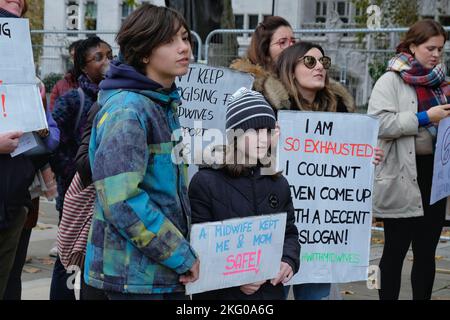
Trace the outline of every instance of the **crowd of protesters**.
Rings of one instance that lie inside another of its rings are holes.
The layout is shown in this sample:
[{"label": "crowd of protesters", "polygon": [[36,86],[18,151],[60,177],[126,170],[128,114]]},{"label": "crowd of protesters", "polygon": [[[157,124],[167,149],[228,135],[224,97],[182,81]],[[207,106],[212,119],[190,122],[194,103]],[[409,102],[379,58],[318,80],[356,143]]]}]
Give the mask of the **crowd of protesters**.
[{"label": "crowd of protesters", "polygon": [[[355,111],[354,99],[344,86],[330,78],[329,72],[332,62],[320,45],[295,39],[291,24],[282,17],[270,16],[257,26],[245,57],[233,61],[229,68],[252,74],[255,79],[252,90],[242,90],[231,98],[227,105],[226,130],[242,130],[222,148],[226,164],[219,166],[202,166],[189,183],[184,165],[172,162],[173,135],[181,128],[176,111],[182,101],[174,79],[187,73],[192,56],[191,32],[183,16],[173,9],[143,4],[126,18],[115,39],[121,51],[114,58],[110,44],[95,36],[72,44],[69,49],[73,62],[71,69],[53,88],[48,105],[45,96],[45,89],[40,86],[49,128],[35,133],[44,143],[48,152],[42,155],[24,154],[11,158],[24,132],[0,133],[0,300],[19,300],[21,296],[21,276],[32,228],[36,225],[39,208],[39,196],[55,199],[62,233],[71,216],[70,208],[80,208],[80,216],[84,221],[79,237],[73,241],[60,234],[50,292],[50,300],[75,300],[75,291],[68,287],[69,265],[76,264],[82,271],[81,300],[187,300],[185,285],[199,278],[202,262],[188,240],[192,224],[286,212],[287,218],[283,249],[278,275],[273,279],[194,295],[192,299],[270,300],[287,298],[290,288],[286,284],[300,269],[300,245],[289,184],[283,174],[263,175],[261,158],[276,147],[271,137],[281,134],[276,115],[282,110],[350,113]],[[444,223],[446,204],[445,199],[429,206],[437,123],[450,115],[450,89],[445,77],[446,71],[441,59],[448,33],[435,20],[422,20],[412,25],[389,63],[385,74],[376,82],[369,102],[368,113],[380,119],[379,140],[373,160],[375,167],[373,214],[384,224],[385,244],[380,266],[382,280],[379,295],[381,300],[396,300],[399,296],[403,261],[411,243],[414,255],[411,277],[414,299],[430,299],[435,275],[435,252]],[[311,283],[291,286],[296,300],[319,300],[330,296],[330,283]],[[14,1],[0,0],[0,17],[22,18],[27,10],[26,0]],[[245,141],[258,145],[255,151],[249,151]],[[244,163],[236,163],[239,153]]]}]

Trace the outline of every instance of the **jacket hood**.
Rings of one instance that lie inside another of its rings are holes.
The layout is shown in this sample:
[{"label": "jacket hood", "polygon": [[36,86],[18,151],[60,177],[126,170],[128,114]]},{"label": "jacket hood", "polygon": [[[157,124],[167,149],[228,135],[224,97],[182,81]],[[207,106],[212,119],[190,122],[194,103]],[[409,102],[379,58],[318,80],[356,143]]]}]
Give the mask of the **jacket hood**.
[{"label": "jacket hood", "polygon": [[261,93],[268,101],[275,110],[286,109],[291,109],[291,103],[288,92],[277,77],[260,66],[254,64],[247,58],[241,58],[233,61],[229,68],[252,74],[255,78],[253,89]]},{"label": "jacket hood", "polygon": [[150,90],[155,91],[162,88],[162,86],[156,82],[150,79],[144,75],[140,73],[133,67],[129,65],[123,63],[118,60],[114,60],[110,62],[110,67],[106,75],[104,80],[100,84],[100,89],[105,90],[121,89],[126,90]]}]

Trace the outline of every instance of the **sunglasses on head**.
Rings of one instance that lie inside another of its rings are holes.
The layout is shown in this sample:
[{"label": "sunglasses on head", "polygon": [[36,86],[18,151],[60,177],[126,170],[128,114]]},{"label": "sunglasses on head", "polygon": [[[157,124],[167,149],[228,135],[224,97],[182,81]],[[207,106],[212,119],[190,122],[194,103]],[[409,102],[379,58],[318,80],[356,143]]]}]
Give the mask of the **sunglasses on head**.
[{"label": "sunglasses on head", "polygon": [[309,69],[313,69],[316,65],[318,60],[322,65],[325,70],[329,69],[331,66],[331,58],[327,56],[320,57],[319,59],[314,58],[316,57],[310,56],[305,56],[301,58],[297,61],[303,61],[304,65]]}]

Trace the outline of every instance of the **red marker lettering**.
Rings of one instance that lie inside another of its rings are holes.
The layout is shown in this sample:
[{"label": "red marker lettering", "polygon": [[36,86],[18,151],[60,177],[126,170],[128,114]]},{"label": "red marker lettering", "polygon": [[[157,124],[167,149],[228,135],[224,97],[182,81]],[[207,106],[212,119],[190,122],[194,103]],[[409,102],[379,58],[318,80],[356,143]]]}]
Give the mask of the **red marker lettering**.
[{"label": "red marker lettering", "polygon": [[[6,109],[6,98],[4,94],[1,95],[1,99],[2,107],[3,115],[6,119],[7,116]],[[0,86],[3,82],[2,79],[1,81],[0,79]]]}]

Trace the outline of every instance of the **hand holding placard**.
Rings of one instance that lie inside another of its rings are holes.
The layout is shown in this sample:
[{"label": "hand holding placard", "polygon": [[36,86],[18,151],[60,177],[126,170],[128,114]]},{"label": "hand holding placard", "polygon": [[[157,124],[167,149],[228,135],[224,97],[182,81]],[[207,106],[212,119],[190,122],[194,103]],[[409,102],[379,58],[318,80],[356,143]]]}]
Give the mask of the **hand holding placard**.
[{"label": "hand holding placard", "polygon": [[198,258],[194,263],[190,270],[185,274],[180,276],[180,282],[184,285],[185,285],[190,282],[195,282],[199,277],[199,271],[200,261]]},{"label": "hand holding placard", "polygon": [[23,136],[23,132],[17,131],[18,132],[13,132],[2,134],[0,134],[0,154],[8,154],[13,152],[17,147],[19,143],[19,139]]}]

